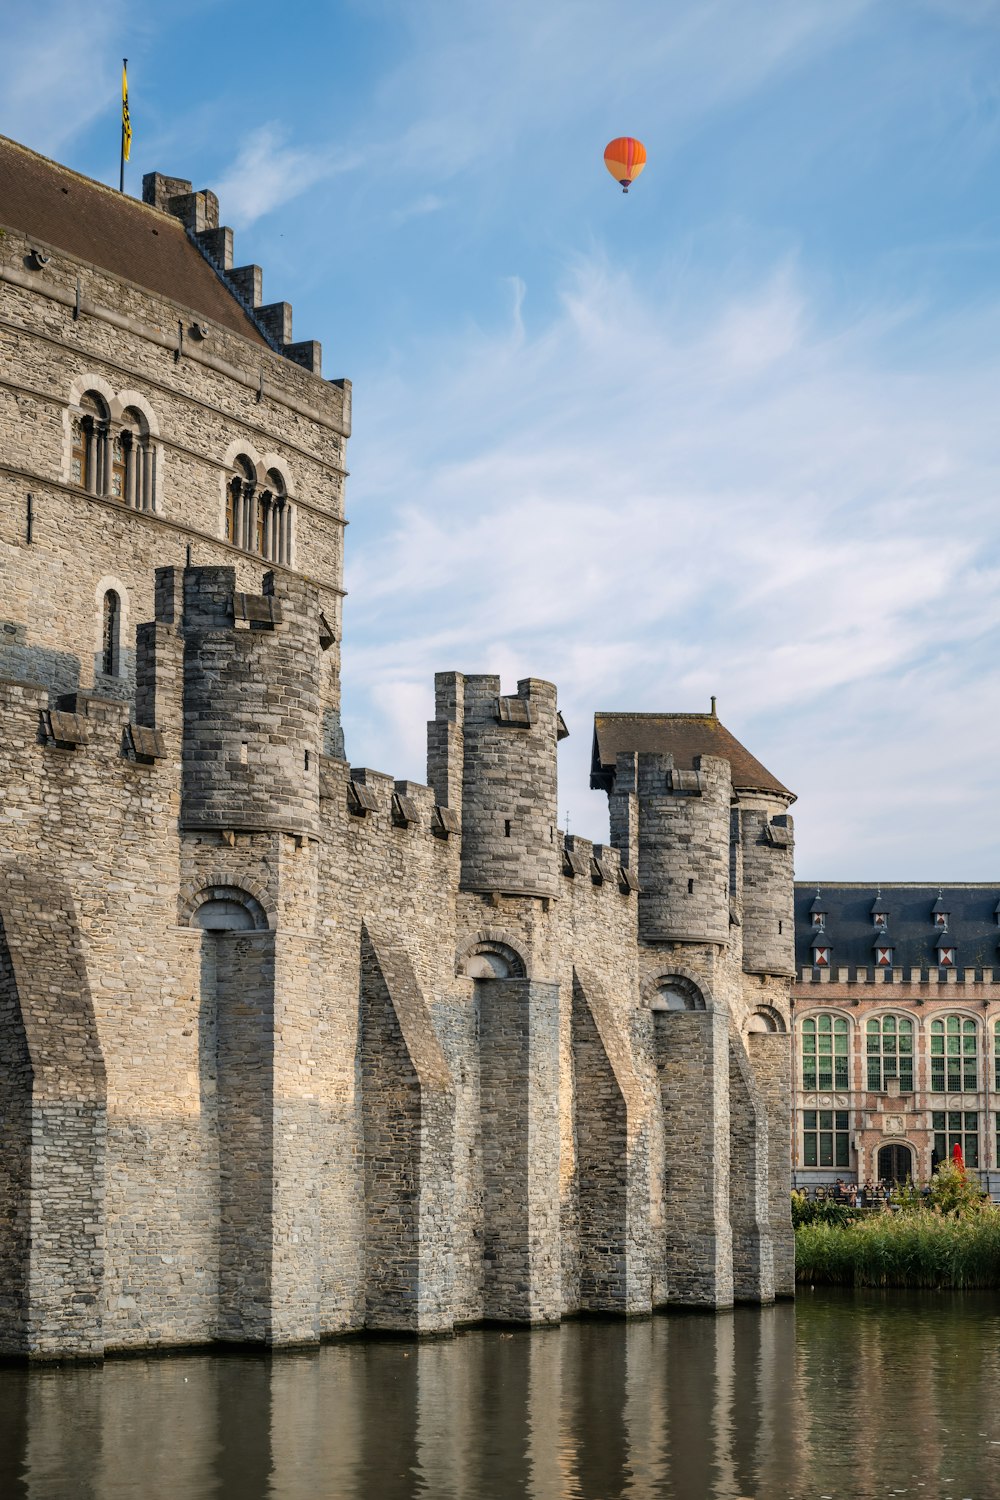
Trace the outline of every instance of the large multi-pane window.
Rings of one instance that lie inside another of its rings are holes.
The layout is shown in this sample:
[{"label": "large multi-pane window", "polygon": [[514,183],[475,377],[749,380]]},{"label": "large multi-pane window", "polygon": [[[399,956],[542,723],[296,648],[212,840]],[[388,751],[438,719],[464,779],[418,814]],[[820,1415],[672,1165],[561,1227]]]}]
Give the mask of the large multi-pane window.
[{"label": "large multi-pane window", "polygon": [[994,1068],[994,1087],[1000,1093],[1000,1020],[993,1024],[992,1030],[993,1042]]},{"label": "large multi-pane window", "polygon": [[849,1086],[848,1047],[848,1024],[845,1018],[824,1014],[807,1018],[801,1024],[803,1089],[808,1090],[846,1090]]},{"label": "large multi-pane window", "polygon": [[979,1168],[979,1156],[978,1115],[974,1112],[956,1111],[932,1111],[932,1127],[934,1134],[934,1153],[938,1163],[952,1157],[956,1143],[960,1147],[964,1163],[969,1168]]},{"label": "large multi-pane window", "polygon": [[977,1087],[977,1029],[975,1020],[954,1015],[931,1021],[931,1091],[936,1092],[975,1092]]},{"label": "large multi-pane window", "polygon": [[914,1026],[910,1019],[893,1015],[869,1018],[866,1028],[867,1087],[873,1091],[885,1091],[890,1079],[899,1079],[900,1090],[908,1092],[913,1090],[913,1052]]},{"label": "large multi-pane window", "polygon": [[803,1162],[806,1167],[849,1167],[849,1144],[848,1111],[804,1110],[803,1115]]}]

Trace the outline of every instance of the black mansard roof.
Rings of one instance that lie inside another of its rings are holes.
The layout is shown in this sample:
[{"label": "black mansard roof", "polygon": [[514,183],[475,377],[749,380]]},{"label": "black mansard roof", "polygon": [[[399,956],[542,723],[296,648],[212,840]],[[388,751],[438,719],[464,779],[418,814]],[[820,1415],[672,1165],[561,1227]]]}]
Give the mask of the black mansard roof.
[{"label": "black mansard roof", "polygon": [[[831,946],[831,968],[872,966],[873,940],[877,932],[872,915],[874,908],[890,913],[883,940],[893,948],[893,967],[911,968],[937,966],[942,928],[935,925],[934,912],[948,913],[946,945],[955,947],[957,968],[1000,967],[1000,930],[997,913],[1000,902],[1000,882],[941,885],[934,883],[906,884],[795,882],[796,965],[810,968],[815,927],[813,913],[825,913],[824,929]],[[881,900],[875,901],[880,888]]]}]

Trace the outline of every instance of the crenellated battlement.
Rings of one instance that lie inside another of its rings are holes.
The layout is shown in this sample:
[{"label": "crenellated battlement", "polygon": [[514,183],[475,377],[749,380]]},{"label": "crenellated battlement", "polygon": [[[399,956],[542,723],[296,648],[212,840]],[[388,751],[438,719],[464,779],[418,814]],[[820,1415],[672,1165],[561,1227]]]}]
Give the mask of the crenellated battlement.
[{"label": "crenellated battlement", "polygon": [[181,221],[191,239],[240,303],[273,350],[318,377],[322,372],[321,344],[313,340],[293,342],[291,304],[283,301],[267,304],[263,302],[263,273],[258,265],[234,267],[234,231],[229,226],[219,226],[219,200],[210,189],[193,191],[190,180],[168,177],[159,173],[149,173],[143,177],[143,201]]}]

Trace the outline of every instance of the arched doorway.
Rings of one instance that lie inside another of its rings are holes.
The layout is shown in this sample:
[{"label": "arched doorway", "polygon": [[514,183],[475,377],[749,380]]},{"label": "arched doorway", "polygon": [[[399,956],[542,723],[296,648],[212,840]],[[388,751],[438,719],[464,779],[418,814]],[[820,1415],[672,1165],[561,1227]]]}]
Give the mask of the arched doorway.
[{"label": "arched doorway", "polygon": [[877,1180],[904,1184],[908,1178],[913,1178],[913,1153],[909,1146],[899,1143],[884,1146],[878,1150],[877,1165]]}]

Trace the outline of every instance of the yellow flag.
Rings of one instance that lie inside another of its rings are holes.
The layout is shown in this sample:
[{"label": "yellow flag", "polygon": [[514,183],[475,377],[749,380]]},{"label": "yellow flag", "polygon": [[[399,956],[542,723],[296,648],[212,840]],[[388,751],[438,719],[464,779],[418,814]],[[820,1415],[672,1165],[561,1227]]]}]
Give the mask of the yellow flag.
[{"label": "yellow flag", "polygon": [[125,161],[129,161],[132,135],[128,102],[128,92],[126,67],[123,63],[122,82],[122,154]]}]

